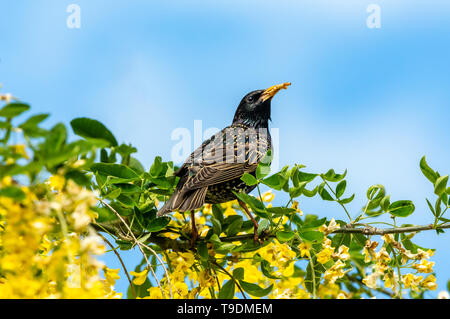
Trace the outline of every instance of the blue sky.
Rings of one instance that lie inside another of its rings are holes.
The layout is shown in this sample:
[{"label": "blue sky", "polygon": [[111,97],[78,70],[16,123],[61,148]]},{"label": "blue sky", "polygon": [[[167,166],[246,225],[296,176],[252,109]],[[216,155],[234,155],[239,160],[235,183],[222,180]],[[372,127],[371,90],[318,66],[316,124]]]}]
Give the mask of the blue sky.
[{"label": "blue sky", "polygon": [[[410,199],[416,203],[416,212],[404,222],[423,224],[431,223],[431,215],[426,206],[425,197],[433,198],[433,188],[420,172],[418,162],[425,154],[430,165],[444,175],[449,173],[450,57],[450,3],[446,1],[366,1],[362,0],[304,1],[135,1],[78,0],[64,1],[42,0],[38,1],[3,1],[0,5],[0,81],[2,89],[32,104],[34,112],[51,112],[47,125],[62,121],[67,124],[75,117],[84,116],[99,119],[110,128],[121,142],[132,142],[139,150],[138,157],[147,169],[157,154],[169,161],[172,147],[171,132],[178,127],[193,129],[194,120],[202,120],[204,129],[211,127],[221,128],[230,124],[237,104],[247,92],[288,81],[293,85],[276,96],[272,104],[272,127],[278,128],[280,136],[279,153],[280,165],[302,163],[314,172],[324,172],[330,168],[342,171],[348,168],[348,192],[357,194],[350,207],[354,216],[364,203],[365,190],[372,184],[382,183],[393,200]],[[448,270],[449,257],[448,234],[437,236],[433,231],[416,235],[419,245],[437,248],[434,260],[440,290],[444,288],[450,274]],[[315,200],[303,200],[300,205],[305,212],[344,219],[344,213],[334,204]],[[370,29],[366,27],[367,7],[371,2],[381,6],[381,29]],[[81,7],[81,29],[68,29],[66,7],[73,2]],[[124,254],[130,269],[138,262],[135,251]],[[105,259],[111,267],[118,268],[119,264],[112,254]],[[125,291],[126,281],[118,283],[118,290]]]}]

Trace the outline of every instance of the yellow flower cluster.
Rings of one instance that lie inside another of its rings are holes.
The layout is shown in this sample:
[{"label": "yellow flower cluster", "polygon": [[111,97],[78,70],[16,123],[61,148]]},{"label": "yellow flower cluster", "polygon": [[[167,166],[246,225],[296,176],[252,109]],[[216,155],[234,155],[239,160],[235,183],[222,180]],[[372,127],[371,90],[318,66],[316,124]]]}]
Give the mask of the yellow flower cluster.
[{"label": "yellow flower cluster", "polygon": [[[0,261],[0,298],[116,298],[122,296],[113,290],[113,277],[105,274],[105,280],[100,277],[100,272],[105,266],[96,258],[105,252],[105,248],[101,239],[89,224],[93,221],[95,214],[90,208],[96,203],[95,194],[79,186],[71,181],[65,181],[64,177],[56,175],[50,178],[47,193],[40,198],[29,188],[22,185],[21,189],[26,195],[25,199],[17,201],[7,197],[0,197]],[[8,177],[1,181],[1,187],[9,186],[13,181]]]},{"label": "yellow flower cluster", "polygon": [[[382,277],[385,288],[392,288],[395,294],[401,285],[414,291],[419,292],[421,287],[426,290],[435,290],[437,287],[435,275],[428,275],[425,279],[421,276],[411,273],[403,274],[399,281],[399,274],[389,267],[391,266],[391,258],[385,247],[389,245],[395,255],[396,251],[401,258],[401,264],[402,268],[410,268],[417,271],[415,273],[432,273],[434,264],[436,263],[425,260],[429,258],[435,253],[431,250],[425,251],[419,248],[417,249],[417,253],[413,253],[403,247],[401,243],[395,240],[391,234],[381,236],[385,244],[377,253],[375,250],[378,245],[378,242],[367,241],[363,251],[366,263],[373,262],[373,271],[362,280],[364,284],[373,289],[377,288],[377,280]],[[405,265],[411,260],[412,262],[409,267]]]}]

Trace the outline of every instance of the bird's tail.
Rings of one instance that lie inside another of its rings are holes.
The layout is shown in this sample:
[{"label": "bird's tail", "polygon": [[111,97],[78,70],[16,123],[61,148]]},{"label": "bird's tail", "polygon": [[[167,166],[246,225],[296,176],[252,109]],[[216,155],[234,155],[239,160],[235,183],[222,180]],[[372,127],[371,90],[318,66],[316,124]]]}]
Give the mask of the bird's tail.
[{"label": "bird's tail", "polygon": [[174,194],[170,198],[157,213],[157,218],[168,214],[176,210],[183,212],[188,211],[199,208],[203,206],[207,190],[207,186],[203,188],[197,189],[186,193],[175,190]]}]

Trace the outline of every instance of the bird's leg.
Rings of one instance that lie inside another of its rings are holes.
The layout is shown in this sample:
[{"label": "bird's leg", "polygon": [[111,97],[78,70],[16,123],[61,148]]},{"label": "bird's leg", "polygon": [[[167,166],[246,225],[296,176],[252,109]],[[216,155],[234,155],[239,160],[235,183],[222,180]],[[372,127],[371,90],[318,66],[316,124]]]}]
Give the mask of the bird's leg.
[{"label": "bird's leg", "polygon": [[258,224],[257,222],[251,213],[248,209],[247,205],[245,203],[239,199],[237,199],[237,200],[239,204],[240,205],[251,220],[254,226],[254,241],[257,242],[258,240],[258,234],[257,232],[258,228]]},{"label": "bird's leg", "polygon": [[192,228],[192,234],[191,243],[194,248],[194,246],[198,237],[198,232],[195,221],[195,214],[194,210],[191,210],[190,214],[191,218]]}]

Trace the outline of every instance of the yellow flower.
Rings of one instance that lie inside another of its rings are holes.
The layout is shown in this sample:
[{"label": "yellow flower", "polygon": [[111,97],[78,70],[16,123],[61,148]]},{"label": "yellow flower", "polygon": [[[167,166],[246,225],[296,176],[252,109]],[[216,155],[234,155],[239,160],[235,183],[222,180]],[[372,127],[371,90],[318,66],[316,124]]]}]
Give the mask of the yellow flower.
[{"label": "yellow flower", "polygon": [[332,218],[328,225],[321,225],[323,226],[319,227],[319,231],[323,232],[325,236],[331,233],[340,228],[340,225],[336,223],[335,219],[333,218]]},{"label": "yellow flower", "polygon": [[338,260],[334,265],[327,270],[326,270],[324,274],[324,278],[327,283],[334,283],[337,279],[342,278],[345,274],[346,272],[350,271],[350,269],[344,272],[343,269],[346,265],[340,260]]},{"label": "yellow flower", "polygon": [[420,286],[430,290],[434,290],[437,288],[436,279],[434,275],[430,275],[424,279],[420,284]]},{"label": "yellow flower", "polygon": [[163,299],[163,297],[161,289],[158,287],[152,287],[147,290],[149,293],[149,298],[152,299]]},{"label": "yellow flower", "polygon": [[343,245],[341,245],[338,250],[338,252],[333,254],[333,257],[336,258],[343,260],[348,260],[350,258],[349,249],[347,246]]},{"label": "yellow flower", "polygon": [[103,270],[106,281],[112,285],[114,285],[116,280],[120,279],[120,277],[118,274],[120,269],[112,269],[105,267]]},{"label": "yellow flower", "polygon": [[316,255],[317,261],[322,264],[323,264],[331,260],[331,257],[333,253],[333,250],[329,248],[326,248],[322,250],[317,254]]},{"label": "yellow flower", "polygon": [[10,146],[12,150],[14,153],[22,156],[27,159],[29,159],[29,157],[26,151],[26,146],[22,144],[16,144],[18,145],[14,145]]},{"label": "yellow flower", "polygon": [[303,216],[303,212],[298,208],[299,202],[297,201],[293,201],[293,203],[291,207],[291,208],[295,209],[297,213],[299,213],[300,216]]},{"label": "yellow flower", "polygon": [[398,282],[398,277],[396,273],[392,272],[393,273],[386,273],[383,278],[383,279],[385,283],[385,288],[392,288],[396,294],[399,285]]},{"label": "yellow flower", "polygon": [[205,204],[203,208],[203,214],[208,215],[212,215],[212,204]]},{"label": "yellow flower", "polygon": [[395,242],[394,238],[392,234],[386,234],[381,237],[382,238],[384,242],[388,243],[392,243]]},{"label": "yellow flower", "polygon": [[60,191],[64,187],[65,183],[65,179],[63,176],[59,175],[54,175],[49,178],[49,184],[52,188],[52,189]]},{"label": "yellow flower", "polygon": [[424,278],[421,276],[417,276],[410,273],[407,274],[402,276],[402,281],[404,284],[405,288],[410,288],[413,290],[418,292],[419,290],[418,285],[419,287],[420,281]]},{"label": "yellow flower", "polygon": [[365,257],[364,262],[369,263],[373,258],[374,260],[376,256],[375,252],[375,248],[379,245],[378,244],[377,242],[373,242],[369,240],[367,240],[364,248],[363,251]]},{"label": "yellow flower", "polygon": [[262,201],[265,202],[270,202],[274,199],[275,195],[272,192],[272,190],[270,190],[262,194]]},{"label": "yellow flower", "polygon": [[424,259],[422,259],[420,264],[416,264],[412,265],[412,268],[422,273],[432,273],[433,271],[432,267],[433,267],[435,263],[434,262],[430,262]]},{"label": "yellow flower", "polygon": [[310,257],[310,250],[312,246],[312,244],[310,243],[302,242],[299,246],[300,253],[301,257],[307,256]]},{"label": "yellow flower", "polygon": [[232,201],[224,203],[221,204],[222,208],[225,208],[224,215],[226,217],[233,215],[236,215],[237,213],[233,208],[233,204],[237,204],[237,201],[235,200],[233,201]]},{"label": "yellow flower", "polygon": [[144,271],[138,272],[130,271],[130,275],[134,276],[135,277],[133,280],[133,284],[137,285],[141,285],[145,282],[147,278],[148,270],[146,269],[142,270]]},{"label": "yellow flower", "polygon": [[373,272],[373,273],[369,275],[364,278],[363,278],[362,282],[368,287],[373,289],[377,288],[377,280],[379,276],[379,273],[377,272]]}]

